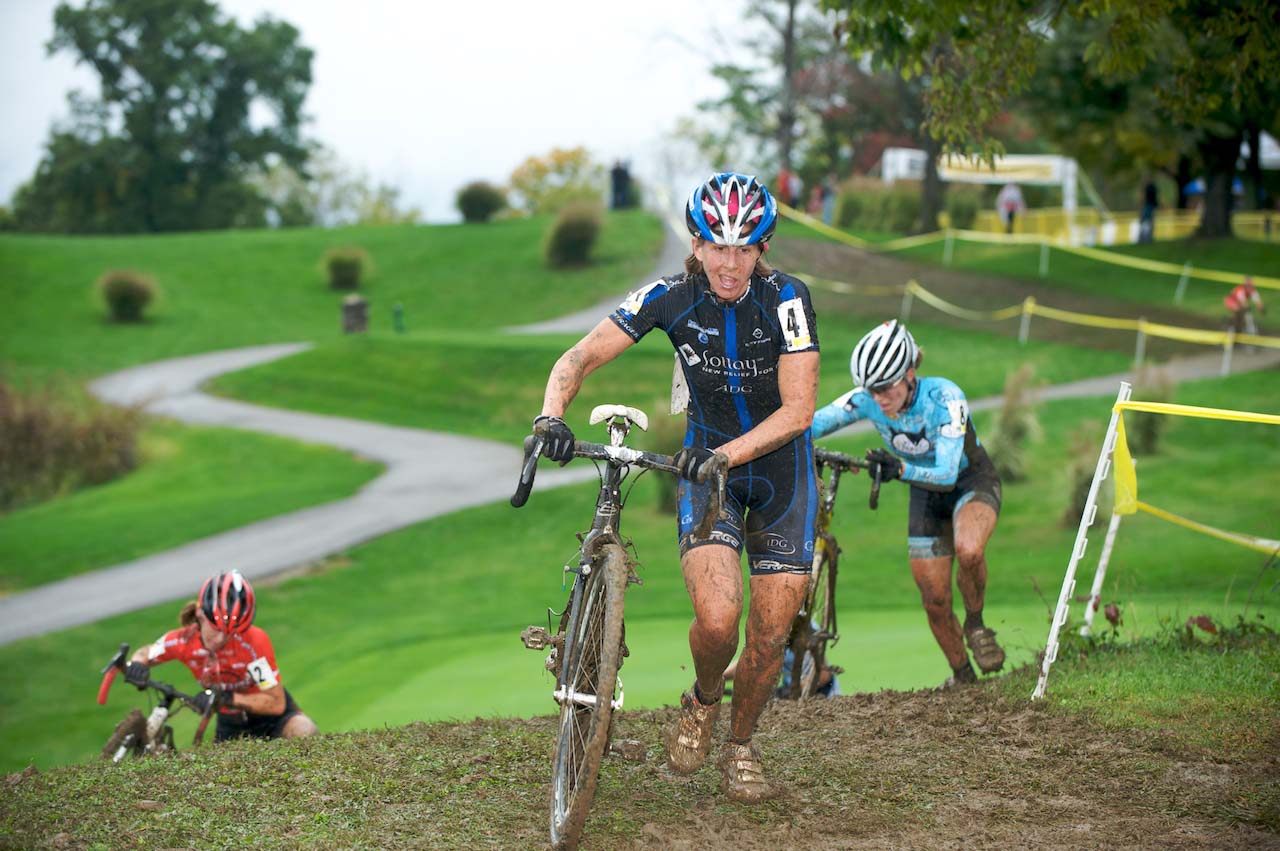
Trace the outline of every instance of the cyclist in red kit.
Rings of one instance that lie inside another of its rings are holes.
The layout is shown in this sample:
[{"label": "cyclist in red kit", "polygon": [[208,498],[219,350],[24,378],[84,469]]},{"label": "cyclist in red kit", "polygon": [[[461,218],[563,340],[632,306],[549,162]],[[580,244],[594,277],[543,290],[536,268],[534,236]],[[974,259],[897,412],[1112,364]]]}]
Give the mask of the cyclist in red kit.
[{"label": "cyclist in red kit", "polygon": [[236,570],[210,577],[202,586],[196,601],[187,604],[180,616],[182,626],[163,635],[154,644],[136,651],[125,671],[126,682],[142,687],[149,680],[151,667],[173,660],[181,661],[206,690],[196,699],[216,704],[218,722],[214,741],[245,737],[272,739],[310,736],[318,731],[314,722],[304,714],[282,683],[271,642],[265,630],[252,625],[255,613],[255,597],[251,584]]}]

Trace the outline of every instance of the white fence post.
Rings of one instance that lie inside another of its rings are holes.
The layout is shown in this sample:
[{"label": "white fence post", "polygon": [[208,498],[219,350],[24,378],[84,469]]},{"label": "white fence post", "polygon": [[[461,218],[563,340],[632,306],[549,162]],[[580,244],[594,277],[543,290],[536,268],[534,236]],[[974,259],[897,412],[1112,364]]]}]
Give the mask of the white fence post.
[{"label": "white fence post", "polygon": [[913,303],[913,292],[910,282],[904,290],[900,311],[900,323],[904,325],[908,323]]},{"label": "white fence post", "polygon": [[1041,243],[1040,259],[1039,264],[1039,275],[1042,279],[1047,276],[1049,269],[1049,246],[1047,241]]},{"label": "white fence post", "polygon": [[953,244],[954,240],[952,228],[948,228],[945,235],[944,250],[944,265],[950,266],[952,262],[953,252]]},{"label": "white fence post", "polygon": [[1140,317],[1138,321],[1137,335],[1134,362],[1135,369],[1141,367],[1145,356],[1146,335],[1145,330],[1145,317]]},{"label": "white fence post", "polygon": [[1181,304],[1192,267],[1191,261],[1185,261],[1182,272],[1177,285],[1174,298],[1175,304]]},{"label": "white fence post", "polygon": [[1230,374],[1231,364],[1235,340],[1235,334],[1234,330],[1228,330],[1223,347],[1223,356],[1219,375],[1224,377]]},{"label": "white fence post", "polygon": [[1085,609],[1084,622],[1079,631],[1081,636],[1087,636],[1091,634],[1093,620],[1100,603],[1100,596],[1110,558],[1122,516],[1113,511],[1101,554]]},{"label": "white fence post", "polygon": [[[1074,592],[1076,568],[1087,546],[1087,530],[1095,518],[1097,506],[1097,494],[1101,482],[1106,479],[1110,465],[1110,459],[1115,447],[1119,412],[1113,409],[1112,414],[1079,525],[1077,534],[1047,639],[1037,684],[1032,695],[1033,700],[1043,698],[1049,670],[1058,653],[1060,631],[1068,617],[1071,597]],[[1129,400],[1132,385],[1122,381],[1117,396],[1117,403]]]},{"label": "white fence post", "polygon": [[1034,297],[1029,296],[1024,300],[1019,332],[1019,343],[1025,345],[1029,337],[1029,327],[1032,314],[1032,308],[1035,303]]}]

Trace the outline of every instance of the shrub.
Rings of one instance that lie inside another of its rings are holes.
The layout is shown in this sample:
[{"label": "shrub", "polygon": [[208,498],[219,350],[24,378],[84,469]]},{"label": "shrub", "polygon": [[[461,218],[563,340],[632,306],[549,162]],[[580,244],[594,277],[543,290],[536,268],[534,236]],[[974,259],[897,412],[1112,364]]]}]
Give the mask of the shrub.
[{"label": "shrub", "polygon": [[899,181],[886,190],[882,198],[882,215],[879,219],[879,230],[887,229],[896,233],[905,233],[912,232],[921,214],[921,191],[918,183]]},{"label": "shrub", "polygon": [[506,196],[502,189],[483,181],[475,181],[466,185],[458,192],[455,203],[465,222],[472,223],[485,223],[495,214],[507,207]]},{"label": "shrub", "polygon": [[0,379],[0,512],[43,500],[83,485],[101,484],[134,469],[138,462],[137,439],[144,419],[140,408],[119,408],[92,403],[86,411],[75,411],[68,404],[56,402],[48,393],[24,394]]},{"label": "shrub", "polygon": [[327,273],[330,288],[337,290],[353,290],[359,287],[368,270],[369,258],[364,249],[356,246],[341,246],[328,249],[325,253],[323,263]]},{"label": "shrub", "polygon": [[[1167,415],[1143,412],[1130,411],[1125,414],[1125,426],[1127,443],[1133,455],[1151,455],[1157,452],[1161,433],[1170,419]],[[1144,401],[1164,403],[1172,400],[1177,383],[1165,368],[1144,365],[1136,372],[1133,395]]]},{"label": "shrub", "polygon": [[949,226],[958,229],[971,229],[978,213],[982,206],[983,193],[980,188],[958,185],[953,185],[947,188],[945,203],[945,209],[949,219]]},{"label": "shrub", "polygon": [[1060,520],[1063,527],[1073,528],[1079,525],[1088,497],[1097,465],[1101,439],[1101,428],[1097,422],[1087,421],[1078,426],[1070,436],[1068,456],[1067,478],[1069,494],[1069,503]]},{"label": "shrub", "polygon": [[146,308],[154,299],[158,292],[157,282],[150,275],[134,270],[108,270],[96,281],[96,288],[102,299],[111,320],[118,322],[141,322]]},{"label": "shrub", "polygon": [[983,443],[1003,480],[1011,482],[1025,479],[1027,467],[1026,443],[1039,439],[1041,428],[1035,408],[1033,380],[1035,370],[1032,364],[1027,363],[1007,376],[1004,391],[1004,400],[990,435],[983,439]]},{"label": "shrub", "polygon": [[549,234],[545,252],[548,263],[555,268],[587,264],[603,223],[603,211],[597,202],[576,202],[563,207]]}]

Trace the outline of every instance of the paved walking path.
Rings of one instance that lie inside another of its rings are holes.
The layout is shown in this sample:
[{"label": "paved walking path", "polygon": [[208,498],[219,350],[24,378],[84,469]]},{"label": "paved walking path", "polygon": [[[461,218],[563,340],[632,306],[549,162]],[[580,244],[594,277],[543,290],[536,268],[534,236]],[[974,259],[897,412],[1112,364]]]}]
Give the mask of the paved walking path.
[{"label": "paved walking path", "polygon": [[[513,492],[521,454],[517,447],[486,440],[258,406],[203,394],[198,388],[216,376],[297,354],[310,344],[280,344],[209,353],[139,366],[103,377],[90,385],[95,396],[119,404],[145,403],[149,412],[190,423],[254,430],[344,449],[386,464],[386,472],[350,498],[290,513],[189,543],[178,548],[0,598],[0,645],[191,595],[205,577],[234,566],[251,578],[260,578],[336,553],[381,535],[433,517],[506,498]],[[555,321],[507,329],[511,333],[585,333],[617,305],[620,295],[600,305]],[[1127,373],[1084,380],[1042,389],[1042,399],[1114,395]],[[1171,361],[1167,366],[1178,381],[1218,375],[1219,353]],[[541,489],[594,478],[595,470],[578,466],[561,469],[548,466],[540,470],[536,485]],[[645,281],[679,270],[686,250],[683,238],[670,233],[657,268]],[[1235,354],[1233,373],[1280,365],[1280,351]],[[1000,396],[972,401],[975,411],[999,406]]]}]

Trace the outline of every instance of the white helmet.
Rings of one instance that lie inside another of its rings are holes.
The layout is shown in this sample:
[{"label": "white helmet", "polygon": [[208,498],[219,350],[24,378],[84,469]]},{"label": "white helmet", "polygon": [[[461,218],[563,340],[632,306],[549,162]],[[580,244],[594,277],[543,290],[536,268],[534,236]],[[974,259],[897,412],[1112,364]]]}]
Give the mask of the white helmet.
[{"label": "white helmet", "polygon": [[890,320],[878,326],[862,338],[854,348],[851,359],[850,368],[855,385],[870,390],[878,390],[888,387],[904,377],[909,368],[915,366],[918,359],[919,350],[910,332],[896,320]]}]

